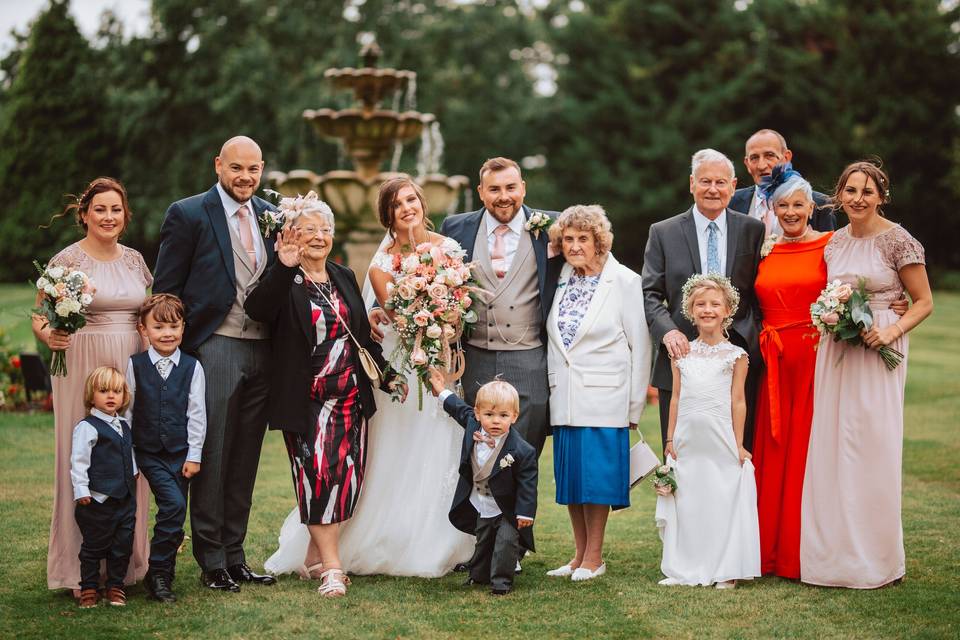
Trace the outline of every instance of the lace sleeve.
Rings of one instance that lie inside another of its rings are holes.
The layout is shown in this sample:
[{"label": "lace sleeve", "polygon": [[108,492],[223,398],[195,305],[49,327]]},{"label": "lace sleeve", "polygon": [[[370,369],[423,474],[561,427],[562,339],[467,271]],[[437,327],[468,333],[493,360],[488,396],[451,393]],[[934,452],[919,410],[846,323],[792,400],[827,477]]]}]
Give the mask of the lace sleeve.
[{"label": "lace sleeve", "polygon": [[897,227],[881,235],[877,240],[877,245],[885,263],[890,266],[898,272],[902,267],[913,264],[925,264],[925,254],[923,246],[908,232],[898,225]]},{"label": "lace sleeve", "polygon": [[746,351],[740,347],[732,344],[730,344],[728,349],[725,354],[725,364],[728,371],[732,371],[737,361],[742,358],[746,359],[748,366],[749,364],[749,357]]},{"label": "lace sleeve", "polygon": [[60,251],[50,259],[48,266],[61,266],[66,268],[77,269],[85,272],[89,272],[89,260],[86,253],[81,250],[77,243],[73,243]]},{"label": "lace sleeve", "polygon": [[145,288],[150,288],[153,283],[153,277],[140,252],[131,248],[124,246],[124,264],[133,271],[140,274],[143,279],[145,284]]},{"label": "lace sleeve", "polygon": [[375,267],[384,272],[395,276],[394,261],[394,254],[390,254],[382,251],[378,251],[373,258],[370,265],[371,268]]}]

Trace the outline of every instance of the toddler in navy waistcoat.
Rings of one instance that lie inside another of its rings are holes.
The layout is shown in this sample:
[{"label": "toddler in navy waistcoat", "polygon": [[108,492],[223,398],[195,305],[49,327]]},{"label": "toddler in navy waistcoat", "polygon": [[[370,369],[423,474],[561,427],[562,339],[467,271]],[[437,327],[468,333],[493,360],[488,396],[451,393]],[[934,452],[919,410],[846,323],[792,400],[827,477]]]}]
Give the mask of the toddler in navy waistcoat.
[{"label": "toddler in navy waistcoat", "polygon": [[75,516],[82,538],[79,555],[80,565],[80,608],[91,608],[97,605],[101,560],[107,560],[106,597],[111,605],[123,606],[126,602],[123,584],[132,552],[136,513],[136,477],[138,472],[133,453],[133,441],[129,424],[118,415],[128,407],[130,395],[122,373],[112,367],[98,367],[87,377],[84,390],[84,406],[90,413],[74,427],[71,457],[71,476],[75,500]]},{"label": "toddler in navy waistcoat", "polygon": [[148,481],[157,505],[156,521],[150,550],[149,567],[145,582],[150,596],[162,602],[174,602],[173,584],[177,552],[183,540],[189,479],[199,472],[206,429],[205,382],[202,366],[195,358],[179,350],[184,328],[184,307],[179,298],[170,294],[157,294],[148,298],[140,308],[138,329],[150,345],[147,350],[131,357],[127,367],[126,380],[131,392],[130,410],[134,449],[138,467]]}]

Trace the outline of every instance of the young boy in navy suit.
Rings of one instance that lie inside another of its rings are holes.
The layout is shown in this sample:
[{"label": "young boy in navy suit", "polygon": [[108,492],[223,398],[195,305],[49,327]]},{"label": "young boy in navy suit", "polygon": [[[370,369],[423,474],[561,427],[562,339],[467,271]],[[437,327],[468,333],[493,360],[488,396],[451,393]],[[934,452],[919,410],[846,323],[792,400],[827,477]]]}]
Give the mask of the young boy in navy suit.
[{"label": "young boy in navy suit", "polygon": [[538,468],[536,450],[519,435],[510,430],[520,414],[518,391],[507,382],[496,380],[482,386],[476,394],[476,407],[471,407],[444,387],[444,376],[438,371],[431,368],[430,383],[446,412],[465,428],[459,469],[460,477],[448,518],[459,530],[476,535],[475,552],[469,563],[470,576],[466,584],[489,584],[493,595],[505,595],[512,590],[515,568],[523,550],[534,550],[532,527],[536,513]]},{"label": "young boy in navy suit", "polygon": [[134,458],[130,425],[118,415],[128,407],[130,395],[122,373],[111,367],[103,366],[94,370],[87,378],[84,391],[84,405],[90,413],[74,427],[71,457],[71,476],[76,504],[75,516],[82,538],[79,555],[80,565],[80,608],[91,608],[97,606],[101,560],[107,560],[106,598],[112,606],[125,606],[126,600],[123,584],[132,552],[136,513],[136,484],[137,468]]},{"label": "young boy in navy suit", "polygon": [[129,412],[132,417],[133,442],[138,466],[148,481],[157,504],[156,522],[150,552],[149,567],[145,582],[150,596],[162,602],[176,602],[172,587],[175,574],[176,554],[183,540],[189,479],[199,473],[206,427],[205,382],[202,366],[197,360],[179,349],[184,329],[184,306],[175,295],[157,294],[146,299],[139,312],[139,332],[151,344],[147,350],[131,357],[127,367],[126,379],[132,395]]}]

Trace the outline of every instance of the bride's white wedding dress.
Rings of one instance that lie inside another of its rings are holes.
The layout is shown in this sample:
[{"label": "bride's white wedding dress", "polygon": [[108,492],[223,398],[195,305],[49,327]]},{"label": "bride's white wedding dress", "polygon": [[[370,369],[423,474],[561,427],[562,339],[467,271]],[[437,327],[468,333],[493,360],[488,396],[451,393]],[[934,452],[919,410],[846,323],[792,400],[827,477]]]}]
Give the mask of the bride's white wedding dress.
[{"label": "bride's white wedding dress", "polygon": [[[448,514],[457,484],[463,428],[445,413],[432,395],[424,388],[423,410],[418,410],[417,379],[408,375],[409,395],[402,405],[392,401],[388,395],[378,390],[374,392],[378,410],[369,423],[365,480],[353,517],[341,525],[339,552],[344,571],[360,575],[381,574],[403,576],[438,577],[450,572],[456,563],[468,561],[473,552],[474,537],[458,530],[449,522]],[[265,564],[266,571],[276,574],[292,572],[303,566],[309,538],[306,528],[299,520],[299,512],[295,508],[282,525],[279,550]],[[397,344],[397,335],[391,327],[386,327],[383,348],[385,357],[389,358]],[[391,256],[378,250],[371,265],[393,274]],[[454,240],[445,239],[444,247],[460,248]]]}]

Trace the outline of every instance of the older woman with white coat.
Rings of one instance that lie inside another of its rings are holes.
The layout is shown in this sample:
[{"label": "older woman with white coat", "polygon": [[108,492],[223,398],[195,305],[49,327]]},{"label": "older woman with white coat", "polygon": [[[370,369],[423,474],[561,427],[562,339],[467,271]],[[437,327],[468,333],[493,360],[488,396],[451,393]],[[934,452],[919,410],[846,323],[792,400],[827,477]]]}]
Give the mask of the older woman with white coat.
[{"label": "older woman with white coat", "polygon": [[649,377],[651,350],[642,302],[641,276],[617,261],[610,251],[613,238],[611,225],[603,209],[597,205],[576,205],[565,210],[549,230],[552,247],[563,254],[566,262],[561,271],[557,291],[547,323],[551,423],[554,437],[554,464],[557,502],[568,506],[575,540],[575,554],[567,564],[547,572],[549,576],[568,577],[575,581],[589,580],[605,573],[602,549],[608,511],[629,506],[629,428],[635,428],[644,408]]}]

